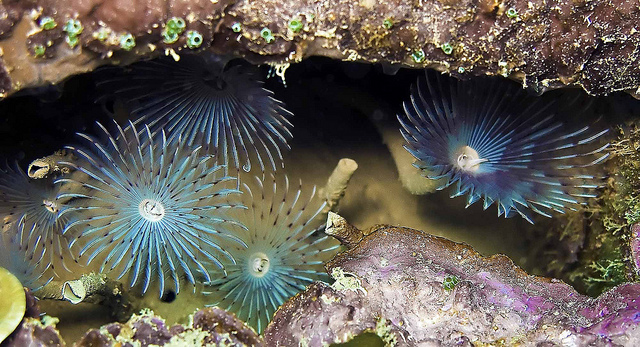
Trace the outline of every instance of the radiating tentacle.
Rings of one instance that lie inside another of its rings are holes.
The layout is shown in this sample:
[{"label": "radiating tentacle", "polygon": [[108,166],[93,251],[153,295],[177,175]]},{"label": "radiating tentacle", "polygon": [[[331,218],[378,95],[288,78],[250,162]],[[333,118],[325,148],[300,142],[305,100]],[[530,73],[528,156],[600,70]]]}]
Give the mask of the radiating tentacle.
[{"label": "radiating tentacle", "polygon": [[426,78],[413,87],[410,101],[404,104],[405,115],[398,115],[402,135],[407,142],[405,147],[416,159],[415,166],[424,171],[425,177],[444,180],[440,190],[456,183],[452,197],[468,194],[467,207],[484,197],[484,209],[497,201],[499,216],[509,217],[516,214],[533,223],[529,210],[549,217],[551,211],[563,213],[585,204],[587,199],[596,196],[596,189],[602,186],[604,177],[598,165],[608,158],[608,143],[603,143],[609,131],[595,126],[573,125],[556,112],[585,112],[589,102],[580,105],[577,98],[551,102],[546,98],[529,96],[516,85],[493,79],[479,79],[472,81],[461,81],[432,72],[426,72]]},{"label": "radiating tentacle", "polygon": [[283,302],[303,289],[314,280],[329,280],[323,265],[337,253],[339,242],[324,234],[322,230],[324,222],[319,215],[325,204],[315,196],[315,188],[311,193],[303,194],[299,183],[294,189],[290,189],[288,177],[275,178],[271,175],[264,179],[256,179],[243,186],[243,199],[249,209],[241,212],[238,219],[249,228],[241,234],[248,248],[230,247],[229,250],[237,261],[236,265],[224,265],[228,276],[215,278],[208,285],[204,292],[211,297],[210,304],[222,307],[232,312],[252,326],[259,332],[263,331],[275,311]]},{"label": "radiating tentacle", "polygon": [[130,286],[139,285],[144,294],[153,282],[157,282],[161,297],[164,293],[167,274],[174,280],[174,290],[179,291],[177,278],[185,277],[193,284],[201,277],[211,280],[211,272],[204,267],[203,263],[233,263],[233,256],[219,245],[224,241],[242,249],[247,245],[228,228],[233,225],[242,230],[242,226],[228,216],[229,210],[245,208],[239,202],[237,184],[233,178],[225,176],[222,167],[214,163],[215,158],[201,151],[201,147],[192,148],[181,141],[169,141],[163,133],[153,134],[148,127],[139,132],[133,124],[124,129],[115,124],[116,131],[111,133],[101,124],[102,137],[80,136],[85,142],[84,147],[69,147],[78,157],[77,161],[60,163],[76,169],[72,176],[57,180],[67,188],[59,193],[59,198],[72,198],[69,208],[61,212],[79,232],[71,244],[78,251],[79,257],[87,262],[101,261],[101,271],[116,272],[120,278],[128,274]]},{"label": "radiating tentacle", "polygon": [[273,93],[263,88],[263,84],[257,77],[254,68],[239,65],[227,67],[221,62],[208,63],[211,53],[183,54],[178,62],[166,57],[150,61],[133,64],[113,78],[112,74],[98,83],[101,88],[126,100],[136,118],[134,124],[140,128],[142,124],[147,124],[154,133],[164,129],[172,141],[179,137],[189,145],[202,145],[217,153],[219,162],[229,167],[242,168],[247,172],[257,163],[261,171],[267,168],[275,170],[283,165],[282,156],[283,149],[289,149],[287,142],[292,136],[289,118],[293,115],[284,108],[283,103],[272,97]]}]

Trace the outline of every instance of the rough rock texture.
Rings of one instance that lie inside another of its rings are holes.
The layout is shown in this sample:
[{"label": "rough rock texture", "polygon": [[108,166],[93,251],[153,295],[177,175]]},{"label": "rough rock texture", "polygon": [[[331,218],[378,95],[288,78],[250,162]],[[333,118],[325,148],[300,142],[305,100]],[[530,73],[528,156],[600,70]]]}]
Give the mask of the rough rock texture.
[{"label": "rough rock texture", "polygon": [[[18,347],[27,346],[37,347],[52,346],[65,346],[65,343],[55,326],[57,319],[51,318],[40,319],[40,310],[37,304],[38,301],[31,291],[25,288],[26,298],[26,310],[25,315],[20,325],[6,340],[2,342],[2,346],[14,346]],[[46,324],[42,321],[54,323],[55,324]]]},{"label": "rough rock texture", "polygon": [[440,344],[448,346],[489,343],[496,344],[604,345],[609,344],[630,346],[640,344],[640,284],[621,285],[595,299],[581,295],[564,282],[528,275],[504,256],[483,257],[468,246],[406,228],[383,226],[353,233],[355,229],[331,218],[327,231],[352,245],[359,235],[365,235],[358,244],[335,258],[327,267],[337,281],[332,287],[318,282],[282,306],[265,332],[265,344],[270,345],[299,345],[319,346],[325,343],[343,342],[365,331],[374,331],[388,343],[397,345]]},{"label": "rough rock texture", "polygon": [[116,342],[123,346],[162,346],[166,344],[177,346],[231,345],[236,346],[262,346],[262,340],[253,330],[234,316],[221,309],[215,308],[208,308],[196,312],[193,317],[192,324],[186,327],[178,324],[168,328],[163,318],[154,315],[152,311],[144,311],[139,315],[135,315],[126,323],[111,323],[99,329],[90,330],[75,346],[113,346]]},{"label": "rough rock texture", "polygon": [[[591,94],[603,94],[619,90],[640,94],[640,67],[637,63],[640,53],[640,10],[635,2],[622,0],[603,1],[455,0],[396,0],[388,1],[358,0],[285,1],[269,0],[193,0],[189,1],[163,0],[35,0],[19,1],[4,1],[0,9],[0,47],[3,51],[0,89],[6,94],[26,86],[40,85],[48,81],[57,82],[71,74],[90,70],[112,58],[117,62],[139,59],[158,52],[168,54],[189,47],[189,32],[196,31],[202,36],[202,44],[192,49],[211,47],[215,52],[246,56],[250,61],[286,63],[314,55],[350,60],[381,62],[387,66],[431,66],[457,74],[500,74],[520,80],[527,86],[538,91],[567,84],[581,86]],[[173,17],[183,18],[187,25],[175,38],[163,39],[166,22]],[[82,32],[73,34],[64,30],[65,21],[76,18],[82,25]],[[40,28],[45,17],[54,19],[57,26],[48,29]],[[122,42],[131,33],[133,41]]]}]

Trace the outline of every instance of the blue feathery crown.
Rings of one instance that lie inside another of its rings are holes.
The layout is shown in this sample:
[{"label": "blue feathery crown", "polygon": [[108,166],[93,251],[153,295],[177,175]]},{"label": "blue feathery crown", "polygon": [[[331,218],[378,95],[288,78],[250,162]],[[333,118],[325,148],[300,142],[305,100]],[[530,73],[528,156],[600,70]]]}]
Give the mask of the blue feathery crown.
[{"label": "blue feathery crown", "polygon": [[69,242],[63,231],[67,222],[66,218],[58,215],[64,207],[63,203],[56,198],[61,185],[55,184],[52,178],[34,179],[27,176],[26,172],[19,167],[19,163],[15,162],[0,170],[0,214],[5,225],[10,224],[8,233],[12,234],[10,243],[17,243],[33,267],[40,268],[40,262],[46,263],[45,269],[50,269],[59,277],[62,273],[71,271],[68,267],[70,261],[74,261],[73,257],[69,250]]},{"label": "blue feathery crown", "polygon": [[202,145],[217,153],[219,162],[229,168],[242,168],[247,172],[251,170],[253,160],[257,160],[260,170],[267,168],[274,170],[283,166],[282,151],[289,148],[287,141],[292,137],[289,119],[292,115],[281,102],[273,98],[273,93],[263,87],[263,83],[257,76],[256,67],[228,64],[212,53],[204,52],[200,54],[183,54],[178,62],[166,56],[155,60],[136,63],[117,73],[115,77],[111,74],[98,84],[104,89],[109,90],[128,104],[135,118],[135,125],[147,124],[153,132],[164,130],[169,138],[176,139],[178,135],[189,145]]},{"label": "blue feathery crown", "polygon": [[288,177],[284,176],[272,177],[263,179],[256,178],[253,182],[243,184],[243,200],[248,209],[240,212],[239,219],[248,229],[239,231],[240,238],[247,244],[246,248],[230,245],[229,250],[238,263],[225,265],[226,274],[221,273],[208,283],[204,293],[211,297],[211,306],[218,306],[234,313],[261,333],[279,306],[315,280],[330,280],[324,269],[324,263],[332,258],[338,251],[339,242],[323,233],[324,221],[322,211],[326,203],[315,195],[315,186],[310,194],[303,195],[300,184],[297,189],[290,189]]},{"label": "blue feathery crown", "polygon": [[[603,178],[597,165],[606,160],[609,154],[606,150],[609,144],[601,141],[609,129],[598,129],[593,125],[575,125],[555,113],[557,107],[549,99],[531,96],[515,84],[497,79],[482,78],[469,81],[461,81],[427,70],[425,79],[420,79],[417,85],[412,87],[411,100],[404,104],[405,115],[398,115],[401,126],[401,132],[406,141],[405,147],[416,159],[415,165],[430,179],[441,180],[440,190],[456,183],[452,197],[467,194],[467,207],[484,197],[484,209],[496,202],[499,216],[511,217],[518,214],[533,224],[531,211],[550,217],[552,211],[563,213],[569,210],[575,210],[586,203],[586,199],[596,197],[596,189],[603,185]],[[580,112],[586,108],[580,104],[580,99],[574,99],[558,109]]]},{"label": "blue feathery crown", "polygon": [[157,281],[161,297],[165,289],[166,276],[173,282],[173,288],[178,294],[181,277],[185,277],[192,284],[199,280],[211,281],[210,270],[203,265],[211,263],[222,270],[223,262],[231,264],[235,262],[233,256],[219,245],[223,240],[242,248],[247,247],[228,227],[236,222],[226,217],[227,211],[244,207],[233,200],[239,193],[236,180],[223,174],[223,168],[215,163],[215,157],[202,151],[202,146],[185,146],[182,140],[169,141],[163,132],[153,135],[148,127],[139,132],[133,124],[124,129],[116,124],[113,134],[98,122],[102,135],[100,139],[79,133],[86,146],[67,146],[77,156],[77,160],[59,163],[75,169],[74,173],[56,180],[64,186],[58,198],[70,200],[67,208],[60,213],[70,219],[65,230],[75,229],[71,247],[80,248],[78,260],[86,258],[88,264],[100,258],[102,272],[118,271],[118,279],[128,274],[130,286],[141,285],[142,293],[146,292],[152,281]]}]

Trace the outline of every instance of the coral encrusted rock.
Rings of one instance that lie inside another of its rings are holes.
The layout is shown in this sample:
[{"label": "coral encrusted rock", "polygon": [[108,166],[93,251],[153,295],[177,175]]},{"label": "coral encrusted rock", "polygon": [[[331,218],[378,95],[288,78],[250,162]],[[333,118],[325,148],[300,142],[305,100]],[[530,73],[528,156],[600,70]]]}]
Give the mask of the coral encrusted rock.
[{"label": "coral encrusted rock", "polygon": [[361,231],[349,225],[340,216],[332,215],[329,220],[327,232],[343,240],[350,249],[338,255],[326,267],[336,280],[332,286],[317,282],[282,306],[265,332],[265,343],[271,346],[299,345],[320,346],[326,343],[344,342],[363,332],[375,332],[389,345],[416,345],[433,343],[447,346],[477,344],[515,344],[588,345],[617,344],[629,346],[640,344],[640,284],[621,285],[595,299],[580,294],[563,282],[529,275],[517,267],[506,256],[483,257],[468,246],[408,228],[383,226]]},{"label": "coral encrusted rock", "polygon": [[9,1],[0,5],[0,46],[3,55],[0,67],[0,91],[5,95],[24,87],[59,81],[69,75],[90,70],[101,64],[126,62],[159,54],[175,55],[181,51],[210,48],[217,53],[242,56],[253,62],[290,63],[314,55],[346,60],[379,63],[389,66],[433,67],[463,75],[497,75],[510,76],[536,91],[567,85],[581,86],[589,93],[599,95],[622,90],[638,95],[640,86],[640,33],[637,24],[640,20],[640,9],[634,1],[618,0],[605,1],[453,0],[400,0],[382,1],[322,0],[318,1],[238,0],[145,1],[51,0]]}]

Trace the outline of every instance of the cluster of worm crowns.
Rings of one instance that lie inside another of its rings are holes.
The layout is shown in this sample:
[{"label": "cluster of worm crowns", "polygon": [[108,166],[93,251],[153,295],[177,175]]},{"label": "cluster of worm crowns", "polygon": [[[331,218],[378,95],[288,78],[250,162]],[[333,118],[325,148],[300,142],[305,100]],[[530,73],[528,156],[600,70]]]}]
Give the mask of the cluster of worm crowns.
[{"label": "cluster of worm crowns", "polygon": [[[279,305],[315,280],[329,280],[322,265],[337,253],[340,244],[322,232],[326,203],[315,194],[315,188],[306,190],[283,174],[283,154],[292,135],[291,113],[264,88],[254,68],[207,54],[183,55],[179,61],[165,58],[103,70],[98,87],[107,95],[118,97],[127,105],[133,119],[125,123],[97,124],[96,134],[78,134],[78,142],[66,147],[67,154],[53,165],[62,169],[42,178],[32,178],[15,163],[9,163],[0,173],[0,210],[4,223],[0,247],[0,265],[15,273],[26,286],[36,290],[56,278],[88,268],[107,274],[144,294],[155,287],[161,297],[168,289],[178,294],[184,284],[198,285],[210,304],[230,310],[261,333]],[[466,82],[429,72],[417,83],[399,119],[407,150],[416,158],[415,164],[429,179],[440,180],[440,189],[456,184],[453,196],[468,195],[468,206],[483,198],[485,209],[496,202],[499,214],[508,217],[518,214],[533,223],[532,211],[543,215],[577,209],[593,196],[604,178],[592,169],[607,158],[607,144],[601,143],[608,130],[589,126],[572,127],[555,115],[560,112],[579,109],[580,100],[570,100],[558,107],[529,95],[508,82],[484,79]]]}]

